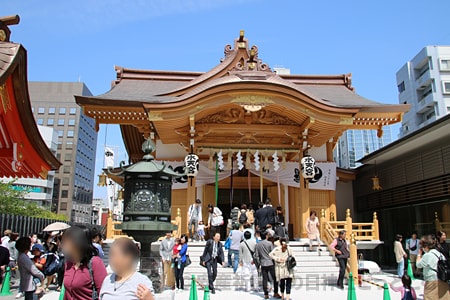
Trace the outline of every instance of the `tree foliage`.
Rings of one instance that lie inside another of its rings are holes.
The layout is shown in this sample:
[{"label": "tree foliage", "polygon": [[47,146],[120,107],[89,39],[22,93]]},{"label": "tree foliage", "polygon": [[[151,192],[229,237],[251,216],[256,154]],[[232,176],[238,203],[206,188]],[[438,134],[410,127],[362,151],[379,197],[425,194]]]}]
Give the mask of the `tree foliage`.
[{"label": "tree foliage", "polygon": [[25,196],[29,193],[26,191],[15,189],[13,185],[14,181],[6,182],[0,181],[0,212],[8,214],[50,219],[59,220],[67,220],[67,216],[63,215],[56,214],[42,207],[40,207],[34,202],[25,200]]}]

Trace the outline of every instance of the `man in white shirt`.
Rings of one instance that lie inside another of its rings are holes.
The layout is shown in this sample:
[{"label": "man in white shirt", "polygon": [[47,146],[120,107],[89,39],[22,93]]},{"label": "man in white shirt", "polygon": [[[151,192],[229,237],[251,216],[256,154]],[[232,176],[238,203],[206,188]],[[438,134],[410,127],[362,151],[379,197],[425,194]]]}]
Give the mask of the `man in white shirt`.
[{"label": "man in white shirt", "polygon": [[256,241],[252,237],[251,233],[245,230],[244,235],[245,240],[240,244],[239,255],[239,263],[243,268],[244,276],[244,280],[246,284],[246,292],[249,292],[251,289],[251,280],[253,277],[253,288],[256,292],[258,289],[258,271],[254,261],[253,256],[256,250]]},{"label": "man in white shirt", "polygon": [[420,247],[420,242],[417,238],[417,232],[413,232],[411,236],[411,238],[406,241],[406,249],[407,249],[409,253],[409,257],[412,269],[414,275],[418,274],[416,265],[417,257],[419,253]]},{"label": "man in white shirt", "polygon": [[188,211],[187,219],[188,221],[188,225],[189,237],[190,237],[192,241],[198,241],[199,239],[197,232],[198,228],[199,221],[203,220],[202,219],[202,212],[201,201],[200,199],[196,199],[195,203],[190,205]]},{"label": "man in white shirt", "polygon": [[163,264],[163,271],[162,286],[165,286],[169,288],[174,288],[174,278],[173,269],[171,268],[172,260],[172,256],[174,244],[174,240],[172,236],[171,232],[167,232],[165,238],[161,241],[159,251]]},{"label": "man in white shirt", "polygon": [[11,237],[12,231],[10,229],[6,229],[4,232],[4,236],[1,239],[1,246],[7,249],[9,249],[9,244],[8,244],[10,240],[10,235]]}]

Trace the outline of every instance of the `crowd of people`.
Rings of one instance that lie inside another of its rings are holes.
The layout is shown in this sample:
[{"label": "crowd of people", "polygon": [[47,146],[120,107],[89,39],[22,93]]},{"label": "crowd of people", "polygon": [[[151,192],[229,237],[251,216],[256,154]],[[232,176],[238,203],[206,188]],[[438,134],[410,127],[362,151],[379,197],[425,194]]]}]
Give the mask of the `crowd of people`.
[{"label": "crowd of people", "polygon": [[48,291],[51,285],[55,285],[55,289],[64,292],[63,300],[90,300],[94,299],[109,300],[119,299],[134,300],[154,300],[154,292],[152,284],[148,277],[137,272],[137,268],[140,258],[140,251],[138,245],[132,240],[128,238],[119,238],[112,243],[109,253],[109,266],[112,273],[108,274],[103,259],[103,250],[101,244],[101,235],[98,230],[80,226],[73,226],[66,230],[45,235],[41,241],[36,234],[22,237],[10,230],[5,230],[1,240],[0,255],[0,263],[3,273],[10,270],[12,279],[20,281],[19,288],[16,298],[25,298],[25,300],[39,299]]},{"label": "crowd of people", "polygon": [[[187,218],[189,237],[184,235],[179,239],[174,239],[169,231],[160,244],[160,255],[163,262],[163,286],[174,289],[178,292],[184,290],[183,273],[184,268],[189,265],[190,261],[186,262],[186,254],[188,250],[188,242],[196,242],[204,239],[207,230],[210,238],[206,243],[203,253],[200,259],[207,272],[209,289],[213,295],[216,291],[214,283],[217,277],[217,265],[232,268],[234,273],[241,271],[245,283],[245,290],[250,291],[259,291],[259,284],[258,275],[262,274],[263,282],[262,288],[265,300],[269,298],[269,283],[273,288],[273,297],[277,299],[290,299],[295,263],[288,263],[295,260],[291,249],[288,244],[288,232],[281,207],[273,207],[270,199],[258,204],[258,209],[254,211],[251,204],[232,208],[230,215],[230,229],[224,244],[221,240],[221,229],[225,224],[222,212],[219,208],[208,204],[208,221],[203,225],[202,218],[201,200],[197,199],[188,209]],[[321,245],[319,227],[319,223],[316,212],[312,212],[307,224],[308,234],[311,240],[310,250],[312,250],[312,242],[316,241],[319,252]]]},{"label": "crowd of people", "polygon": [[402,279],[403,284],[402,295],[408,293],[414,294],[413,297],[415,300],[415,292],[410,283],[411,279],[407,272],[407,258],[411,265],[412,272],[415,277],[422,277],[425,282],[424,291],[424,300],[450,300],[448,279],[440,278],[441,273],[439,269],[442,269],[444,273],[447,272],[450,276],[450,249],[449,245],[446,241],[446,233],[442,231],[438,231],[435,235],[425,235],[419,241],[417,232],[413,232],[410,238],[405,241],[405,248],[403,245],[403,235],[397,234],[394,243],[394,253],[397,264],[397,276]]}]

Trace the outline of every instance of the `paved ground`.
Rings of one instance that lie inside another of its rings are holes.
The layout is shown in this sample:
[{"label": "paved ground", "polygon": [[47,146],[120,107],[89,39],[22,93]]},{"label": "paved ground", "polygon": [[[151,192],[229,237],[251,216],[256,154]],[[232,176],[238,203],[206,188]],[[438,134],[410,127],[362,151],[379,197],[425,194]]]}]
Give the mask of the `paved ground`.
[{"label": "paved ground", "polygon": [[[294,286],[291,296],[292,300],[303,299],[325,300],[334,299],[347,299],[347,289],[341,290],[331,286]],[[262,293],[249,293],[240,290],[226,289],[221,290],[217,290],[216,294],[210,297],[212,300],[217,299],[239,299],[257,300],[262,299]],[[383,289],[376,286],[367,284],[360,287],[356,287],[356,291],[357,299],[368,300],[379,300],[383,299]],[[381,285],[385,282],[395,282],[396,285],[400,284],[399,280],[390,275],[377,275],[372,278],[373,281]],[[413,284],[418,295],[419,300],[423,298],[423,281],[415,280]],[[43,297],[42,300],[59,300],[59,293],[55,291],[51,291]],[[189,291],[185,291],[181,293],[175,293],[175,300],[189,300]],[[0,299],[9,300],[15,299],[16,287],[13,287],[12,291],[15,295],[0,297]],[[169,300],[171,299],[170,295],[157,295],[157,300]],[[390,294],[392,300],[400,299],[400,294],[391,291]],[[203,299],[204,290],[198,289],[198,299]]]}]

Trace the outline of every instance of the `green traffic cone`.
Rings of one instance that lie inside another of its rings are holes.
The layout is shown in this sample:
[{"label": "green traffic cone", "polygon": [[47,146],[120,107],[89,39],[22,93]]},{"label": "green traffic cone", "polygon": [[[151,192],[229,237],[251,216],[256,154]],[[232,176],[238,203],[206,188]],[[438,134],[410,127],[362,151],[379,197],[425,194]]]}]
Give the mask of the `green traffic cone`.
[{"label": "green traffic cone", "polygon": [[189,300],[198,300],[197,289],[196,284],[195,275],[192,275],[192,283],[190,289],[190,293]]},{"label": "green traffic cone", "polygon": [[5,274],[6,273],[3,283],[2,288],[1,286],[0,296],[9,296],[13,294],[10,291],[10,283],[11,271],[10,267],[7,267],[6,270]]},{"label": "green traffic cone", "polygon": [[207,286],[205,286],[204,291],[204,295],[203,300],[210,300],[209,287]]},{"label": "green traffic cone", "polygon": [[64,284],[63,284],[60,291],[59,300],[64,300],[65,291],[65,287]]},{"label": "green traffic cone", "polygon": [[409,259],[407,261],[407,275],[412,279],[410,280],[415,280],[414,273],[413,274],[411,263]]},{"label": "green traffic cone", "polygon": [[348,290],[347,300],[356,300],[356,294],[353,275],[350,271],[349,275]]},{"label": "green traffic cone", "polygon": [[389,287],[387,283],[384,283],[383,290],[384,288],[383,300],[391,300],[390,296]]}]

